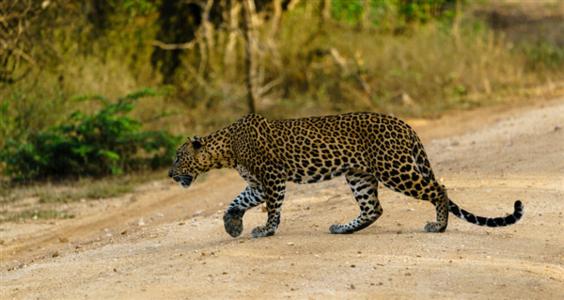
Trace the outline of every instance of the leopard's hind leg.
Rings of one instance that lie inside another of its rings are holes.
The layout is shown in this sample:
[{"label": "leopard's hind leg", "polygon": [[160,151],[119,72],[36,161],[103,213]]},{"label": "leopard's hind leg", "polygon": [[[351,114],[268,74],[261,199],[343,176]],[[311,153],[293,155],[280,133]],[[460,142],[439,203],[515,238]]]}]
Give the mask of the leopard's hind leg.
[{"label": "leopard's hind leg", "polygon": [[[434,180],[427,182],[423,179],[421,182],[421,189],[417,191],[416,198],[422,200],[428,200],[435,206],[436,214],[436,222],[428,222],[423,229],[428,232],[444,232],[448,226],[449,206],[449,201],[445,187]],[[408,194],[413,196],[414,193],[411,190]],[[417,189],[418,183],[414,183]]]},{"label": "leopard's hind leg", "polygon": [[360,208],[360,215],[346,224],[335,224],[330,227],[330,232],[334,234],[345,234],[354,232],[365,228],[377,220],[382,214],[383,210],[378,200],[377,193],[378,182],[375,176],[367,173],[359,173],[346,174],[346,179]]},{"label": "leopard's hind leg", "polygon": [[424,178],[421,174],[414,171],[409,171],[412,173],[403,173],[396,176],[391,176],[383,179],[383,184],[388,187],[396,191],[415,198],[422,200],[430,201],[435,206],[436,212],[436,222],[428,222],[424,228],[428,232],[443,232],[446,230],[448,223],[448,209],[449,201],[447,196],[445,187],[433,179],[431,180]]},{"label": "leopard's hind leg", "polygon": [[411,153],[394,153],[395,159],[390,169],[383,170],[382,175],[380,179],[384,185],[396,191],[415,198],[422,200],[430,201],[435,207],[436,211],[436,222],[428,222],[424,228],[428,232],[444,232],[448,224],[449,202],[445,187],[436,181],[428,159],[421,143],[418,138],[415,138]]}]

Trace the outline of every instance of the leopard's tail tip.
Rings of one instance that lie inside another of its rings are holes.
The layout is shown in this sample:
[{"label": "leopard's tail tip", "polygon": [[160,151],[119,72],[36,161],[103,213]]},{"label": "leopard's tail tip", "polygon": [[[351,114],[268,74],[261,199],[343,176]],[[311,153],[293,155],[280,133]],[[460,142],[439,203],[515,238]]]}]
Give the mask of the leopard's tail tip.
[{"label": "leopard's tail tip", "polygon": [[524,206],[521,200],[516,200],[514,204],[514,211],[512,215],[514,216],[516,220],[520,220],[524,213]]}]

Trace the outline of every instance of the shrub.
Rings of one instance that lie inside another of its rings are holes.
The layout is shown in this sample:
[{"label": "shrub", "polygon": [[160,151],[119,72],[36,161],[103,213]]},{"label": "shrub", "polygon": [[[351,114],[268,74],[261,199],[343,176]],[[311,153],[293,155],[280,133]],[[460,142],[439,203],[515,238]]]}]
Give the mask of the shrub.
[{"label": "shrub", "polygon": [[138,92],[132,93],[111,102],[102,97],[92,97],[102,102],[102,107],[96,112],[89,114],[77,111],[71,114],[63,123],[29,135],[23,142],[7,141],[4,149],[0,150],[0,161],[5,164],[4,172],[14,180],[24,180],[54,178],[75,178],[83,176],[101,176],[121,174],[126,171],[147,168],[157,168],[169,163],[179,139],[165,131],[143,131],[141,122],[129,116],[137,100],[143,97],[152,96],[156,94],[152,89],[146,89]]},{"label": "shrub", "polygon": [[526,67],[534,71],[545,70],[557,70],[562,68],[564,64],[564,48],[553,44],[548,42],[530,42],[522,45],[521,48],[526,56]]}]

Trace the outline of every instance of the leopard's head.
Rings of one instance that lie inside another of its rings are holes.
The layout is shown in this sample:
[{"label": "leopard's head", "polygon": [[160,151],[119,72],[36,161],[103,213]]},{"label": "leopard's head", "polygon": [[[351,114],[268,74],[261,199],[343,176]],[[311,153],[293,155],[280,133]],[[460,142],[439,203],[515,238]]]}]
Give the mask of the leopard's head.
[{"label": "leopard's head", "polygon": [[169,177],[173,178],[175,181],[180,183],[182,187],[187,188],[189,187],[199,174],[207,172],[214,164],[211,153],[207,149],[205,146],[205,141],[201,138],[197,136],[191,139],[190,139],[178,148],[176,154],[173,164],[169,172]]}]

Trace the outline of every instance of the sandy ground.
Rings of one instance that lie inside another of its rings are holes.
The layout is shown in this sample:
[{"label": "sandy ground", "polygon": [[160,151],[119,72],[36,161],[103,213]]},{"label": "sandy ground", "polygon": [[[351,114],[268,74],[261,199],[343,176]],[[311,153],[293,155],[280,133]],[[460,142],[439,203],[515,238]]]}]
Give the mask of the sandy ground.
[{"label": "sandy ground", "polygon": [[511,212],[514,200],[521,199],[525,205],[525,217],[516,225],[504,228],[483,228],[452,218],[447,232],[440,234],[423,233],[424,222],[434,219],[434,210],[431,204],[405,197],[381,187],[380,197],[385,213],[375,224],[360,232],[350,235],[329,235],[327,227],[336,222],[345,222],[357,215],[357,207],[343,178],[314,185],[289,185],[280,227],[275,237],[250,239],[250,229],[265,222],[266,215],[260,208],[247,212],[243,236],[233,239],[223,231],[222,211],[245,185],[235,172],[226,170],[212,172],[186,191],[166,180],[151,183],[122,198],[99,201],[80,206],[77,219],[0,225],[2,251],[0,295],[1,299],[127,299],[266,298],[336,298],[405,299],[409,298],[470,299],[564,299],[564,98],[522,108],[491,108],[456,114],[434,121],[415,120],[410,121],[422,136],[436,174],[449,189],[449,196],[461,206],[480,215],[496,216]]}]

